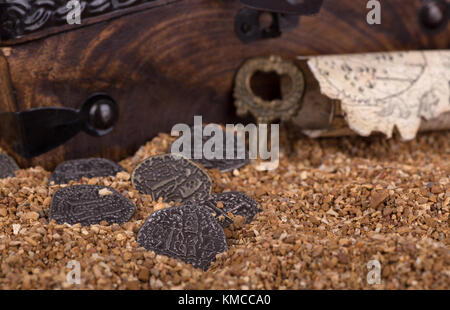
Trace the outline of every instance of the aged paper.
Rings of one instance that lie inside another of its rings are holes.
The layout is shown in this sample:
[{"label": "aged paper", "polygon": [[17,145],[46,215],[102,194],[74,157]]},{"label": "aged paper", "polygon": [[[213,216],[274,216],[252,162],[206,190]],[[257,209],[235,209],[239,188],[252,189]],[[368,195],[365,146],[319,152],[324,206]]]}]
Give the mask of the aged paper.
[{"label": "aged paper", "polygon": [[426,120],[434,119],[446,112],[450,112],[450,50],[439,50],[437,51],[423,51],[361,54],[311,57],[307,63],[320,85],[321,92],[330,98],[340,100],[343,112],[350,128],[360,135],[367,136],[374,132],[381,132],[391,137],[395,126],[404,140],[410,140],[414,138],[420,127],[422,118]]}]

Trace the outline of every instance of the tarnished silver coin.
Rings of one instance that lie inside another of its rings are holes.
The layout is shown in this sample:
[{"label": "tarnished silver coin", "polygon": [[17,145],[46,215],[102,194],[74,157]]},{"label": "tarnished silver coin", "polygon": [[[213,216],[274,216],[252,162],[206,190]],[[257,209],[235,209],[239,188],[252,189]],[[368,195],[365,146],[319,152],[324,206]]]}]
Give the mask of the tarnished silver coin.
[{"label": "tarnished silver coin", "polygon": [[209,212],[219,223],[223,228],[227,228],[228,227],[233,223],[233,219],[231,219],[225,211],[224,209],[218,208],[217,203],[217,201],[211,196],[206,199],[201,201],[190,202],[189,204],[198,206],[203,208]]},{"label": "tarnished silver coin", "polygon": [[121,166],[114,162],[110,160],[102,158],[87,158],[83,159],[69,160],[58,165],[50,177],[49,184],[53,181],[56,184],[66,184],[73,180],[76,181],[84,177],[88,178],[99,177],[113,176],[120,172],[125,170]]},{"label": "tarnished silver coin", "polygon": [[[195,130],[194,126],[190,127],[191,135],[191,153],[189,157],[191,160],[202,165],[205,169],[216,169],[222,172],[226,172],[243,167],[249,163],[249,154],[244,143],[238,143],[238,136],[233,133],[234,141],[232,144],[232,149],[233,159],[227,159],[226,156],[227,152],[226,131],[222,130],[219,125],[215,125],[221,133],[221,138],[216,141],[221,141],[220,146],[221,150],[217,152],[221,154],[220,158],[210,158],[208,159],[205,153],[204,146],[211,137],[209,136],[203,135],[203,130]],[[215,153],[215,144],[211,150]],[[239,154],[243,154],[243,158],[239,158]],[[183,147],[178,151],[183,152]],[[197,153],[201,156],[196,156]],[[201,143],[197,142],[201,141]]]},{"label": "tarnished silver coin", "polygon": [[0,153],[0,178],[14,177],[15,175],[15,171],[19,169],[18,165],[17,164],[14,160],[14,159],[7,155],[8,154]]},{"label": "tarnished silver coin", "polygon": [[226,192],[213,195],[212,198],[216,204],[221,201],[223,208],[215,208],[221,210],[225,214],[231,213],[235,216],[242,216],[246,218],[247,223],[251,222],[257,213],[261,211],[259,204],[254,200],[244,193],[240,192]]},{"label": "tarnished silver coin", "polygon": [[114,189],[109,187],[94,185],[75,185],[62,188],[56,191],[51,202],[49,219],[55,219],[56,223],[60,224],[67,223],[71,225],[80,223],[84,226],[98,224],[102,221],[106,221],[110,224],[115,223],[122,224],[128,221],[134,213],[136,208],[134,204]]},{"label": "tarnished silver coin", "polygon": [[205,209],[201,207],[193,205],[187,205],[183,206],[173,207],[154,212],[149,218],[148,218],[138,233],[137,239],[138,245],[148,250],[151,250],[158,254],[164,255],[181,260],[203,270],[207,270],[210,265],[215,259],[216,255],[227,250],[226,238],[222,228],[214,217]]},{"label": "tarnished silver coin", "polygon": [[134,187],[142,193],[151,195],[156,202],[161,196],[164,202],[185,202],[205,199],[210,195],[212,186],[211,181],[207,173],[191,161],[177,155],[166,154],[151,157],[143,161],[132,173],[132,182]]},{"label": "tarnished silver coin", "polygon": [[[257,202],[242,192],[227,192],[225,193],[215,194],[203,200],[191,202],[188,204],[199,206],[206,209],[212,215],[216,218],[223,228],[229,227],[234,222],[230,213],[234,216],[241,216],[245,217],[247,223],[251,222],[256,214],[261,211],[260,206]],[[221,202],[221,205],[218,203]]]}]

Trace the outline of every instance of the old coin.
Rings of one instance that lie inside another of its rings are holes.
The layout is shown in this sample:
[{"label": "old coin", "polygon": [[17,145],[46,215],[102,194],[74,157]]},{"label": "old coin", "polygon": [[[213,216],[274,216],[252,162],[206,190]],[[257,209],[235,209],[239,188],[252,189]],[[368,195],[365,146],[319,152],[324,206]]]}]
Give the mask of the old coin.
[{"label": "old coin", "polygon": [[152,250],[156,253],[179,259],[205,271],[215,259],[216,255],[227,250],[226,238],[223,229],[212,215],[208,211],[201,207],[193,205],[185,205],[161,210],[154,213],[149,217],[141,228],[138,234],[137,239],[138,244],[148,250]]},{"label": "old coin", "polygon": [[213,195],[212,198],[217,202],[221,202],[223,205],[223,211],[227,214],[231,212],[235,216],[242,216],[246,218],[248,223],[252,221],[254,217],[258,212],[262,211],[258,202],[242,192],[226,192]]},{"label": "old coin", "polygon": [[0,153],[0,180],[1,178],[14,177],[15,175],[15,171],[19,169],[19,168],[15,161],[9,156],[3,153]]},{"label": "old coin", "polygon": [[135,205],[114,189],[109,187],[94,185],[77,185],[62,188],[56,191],[51,202],[49,219],[55,219],[57,224],[67,223],[72,225],[80,222],[84,226],[98,224],[102,221],[121,224],[126,222],[131,218],[135,211]]},{"label": "old coin", "polygon": [[204,200],[189,202],[190,205],[193,205],[201,207],[208,211],[212,216],[216,218],[216,219],[223,228],[226,228],[230,226],[233,222],[233,221],[229,216],[224,210],[217,207],[217,201],[211,196]]},{"label": "old coin", "polygon": [[244,193],[240,192],[227,192],[225,193],[215,194],[203,200],[190,202],[191,205],[196,205],[206,209],[219,221],[223,228],[229,227],[233,222],[232,216],[240,216],[245,217],[247,223],[251,222],[256,214],[261,211],[259,204]]},{"label": "old coin", "polygon": [[[190,130],[191,134],[191,153],[189,157],[191,160],[202,165],[205,169],[216,169],[222,172],[226,172],[243,167],[249,163],[249,154],[244,143],[238,143],[239,139],[236,134],[233,135],[234,139],[233,144],[233,159],[227,159],[226,157],[227,147],[226,136],[226,131],[222,130],[219,125],[215,125],[221,134],[220,140],[221,154],[220,158],[207,158],[204,152],[203,146],[213,137],[203,134],[203,130],[195,130],[194,126],[191,126]],[[243,154],[243,158],[239,158],[238,154]],[[215,145],[211,150],[215,153]],[[180,152],[184,152],[181,146]],[[200,154],[200,158],[197,157],[196,154]],[[199,141],[202,143],[195,143]]]},{"label": "old coin", "polygon": [[133,186],[142,193],[150,194],[155,202],[161,197],[164,202],[185,202],[206,199],[210,194],[212,185],[209,176],[199,167],[191,161],[178,155],[165,154],[151,157],[145,160],[133,171],[132,178]]},{"label": "old coin", "polygon": [[110,160],[102,158],[88,158],[84,159],[69,160],[64,162],[58,165],[50,177],[49,184],[53,181],[56,184],[66,184],[70,181],[73,180],[77,181],[83,177],[89,178],[98,177],[115,176],[118,172],[125,171],[122,167],[116,163]]},{"label": "old coin", "polygon": [[251,222],[257,213],[261,211],[258,202],[257,202],[244,193],[240,192],[226,192],[213,195],[212,198],[216,203],[221,202],[223,206],[222,208],[215,207],[220,210],[226,214],[230,213],[236,216],[241,216],[246,217],[247,223]]}]

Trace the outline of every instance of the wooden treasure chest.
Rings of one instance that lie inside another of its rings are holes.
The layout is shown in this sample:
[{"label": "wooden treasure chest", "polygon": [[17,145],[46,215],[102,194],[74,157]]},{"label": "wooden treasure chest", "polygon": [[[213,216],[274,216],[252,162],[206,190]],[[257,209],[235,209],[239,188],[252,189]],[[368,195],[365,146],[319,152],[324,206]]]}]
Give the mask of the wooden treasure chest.
[{"label": "wooden treasure chest", "polygon": [[[118,160],[132,153],[141,145],[160,132],[169,132],[175,123],[192,123],[194,115],[201,115],[204,122],[246,122],[237,113],[235,104],[238,73],[249,60],[276,55],[275,59],[286,59],[295,64],[303,77],[299,95],[293,105],[297,108],[283,119],[296,116],[296,124],[304,130],[319,130],[331,111],[331,106],[318,105],[305,94],[319,87],[313,80],[311,70],[299,56],[310,57],[329,55],[417,50],[446,50],[450,45],[449,2],[444,0],[382,0],[378,1],[354,0],[130,0],[81,0],[70,5],[64,0],[0,0],[0,129],[1,147],[14,156],[21,166],[40,165],[50,169],[64,160],[83,157],[98,156]],[[263,65],[247,72],[242,83],[254,83],[250,89],[260,96],[285,96],[276,80],[277,67],[264,70]],[[373,3],[380,3],[381,22],[370,22],[371,11],[378,8]],[[450,81],[442,81],[447,87]]]}]

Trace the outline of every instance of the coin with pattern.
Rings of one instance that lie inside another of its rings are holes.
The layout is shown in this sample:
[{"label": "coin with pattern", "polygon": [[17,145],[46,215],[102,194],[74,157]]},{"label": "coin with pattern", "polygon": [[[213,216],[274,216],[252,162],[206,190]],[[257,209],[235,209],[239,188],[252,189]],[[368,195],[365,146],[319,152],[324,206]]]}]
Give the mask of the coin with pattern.
[{"label": "coin with pattern", "polygon": [[118,172],[125,171],[122,167],[116,163],[110,160],[102,158],[87,158],[83,159],[69,160],[58,165],[50,177],[49,184],[53,181],[56,184],[66,184],[73,180],[77,181],[83,177],[89,178],[98,177],[115,176]]},{"label": "coin with pattern", "polygon": [[164,255],[181,260],[205,271],[215,259],[216,255],[227,250],[226,238],[223,229],[212,215],[205,209],[201,207],[193,205],[185,205],[183,206],[173,207],[157,211],[148,218],[138,233],[137,240],[139,246],[143,247],[147,250],[151,250],[158,254]]},{"label": "coin with pattern", "polygon": [[256,214],[262,210],[257,202],[244,193],[240,192],[226,192],[224,193],[214,194],[206,199],[199,201],[190,202],[190,204],[202,207],[209,211],[219,222],[223,228],[229,227],[233,222],[232,216],[242,216],[246,218],[246,222],[248,223],[252,221]]},{"label": "coin with pattern", "polygon": [[166,154],[151,157],[145,160],[140,164],[136,168],[132,174],[132,182],[134,187],[142,193],[151,195],[154,201],[158,201],[160,197],[165,202],[185,202],[205,199],[211,194],[211,181],[207,173],[194,163],[178,155]]},{"label": "coin with pattern", "polygon": [[60,224],[67,223],[71,225],[80,223],[84,226],[98,224],[102,221],[106,221],[110,224],[115,223],[122,224],[128,221],[134,213],[136,208],[134,204],[119,193],[115,189],[103,186],[93,185],[75,185],[62,188],[56,191],[51,202],[49,219],[55,219],[56,223]]},{"label": "coin with pattern", "polygon": [[261,211],[259,204],[253,199],[244,193],[240,192],[226,192],[213,195],[212,198],[218,202],[222,202],[223,206],[223,211],[226,213],[232,212],[231,213],[236,216],[241,216],[246,217],[247,223],[251,222],[257,213]]},{"label": "coin with pattern", "polygon": [[[233,159],[227,159],[226,156],[227,145],[226,140],[226,132],[217,124],[217,132],[221,132],[222,135],[220,139],[221,143],[221,158],[206,158],[203,147],[212,136],[203,135],[203,130],[195,130],[194,126],[191,126],[190,130],[191,134],[191,153],[189,158],[193,161],[200,164],[207,169],[216,169],[222,172],[226,172],[243,167],[249,163],[249,154],[244,143],[238,143],[239,140],[237,135],[233,132]],[[239,158],[239,154],[243,154],[243,159]],[[200,154],[201,158],[197,158],[196,153]],[[215,150],[215,145],[212,149],[213,153]],[[181,148],[180,153],[184,150]],[[201,140],[201,144],[197,142]]]}]

